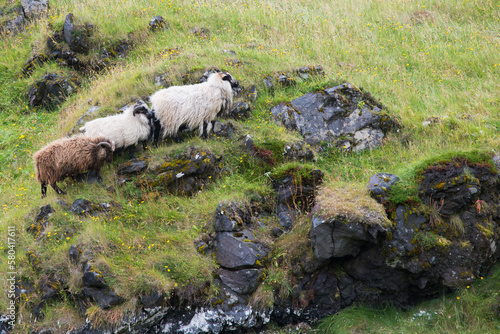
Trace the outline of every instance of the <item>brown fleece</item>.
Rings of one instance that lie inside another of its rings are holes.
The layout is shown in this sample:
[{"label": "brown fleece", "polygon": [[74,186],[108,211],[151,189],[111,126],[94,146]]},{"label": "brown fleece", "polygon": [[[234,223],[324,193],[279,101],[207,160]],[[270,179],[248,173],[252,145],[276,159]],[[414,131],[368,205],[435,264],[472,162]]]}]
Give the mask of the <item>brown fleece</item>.
[{"label": "brown fleece", "polygon": [[97,146],[101,141],[110,144],[114,150],[114,143],[104,137],[99,137],[91,138],[79,136],[69,138],[65,138],[54,141],[44,147],[34,154],[36,176],[38,181],[42,184],[54,185],[56,181],[60,181],[69,176],[72,176],[90,170],[95,170],[98,172],[105,163],[112,161],[113,154],[113,150],[107,147]]}]

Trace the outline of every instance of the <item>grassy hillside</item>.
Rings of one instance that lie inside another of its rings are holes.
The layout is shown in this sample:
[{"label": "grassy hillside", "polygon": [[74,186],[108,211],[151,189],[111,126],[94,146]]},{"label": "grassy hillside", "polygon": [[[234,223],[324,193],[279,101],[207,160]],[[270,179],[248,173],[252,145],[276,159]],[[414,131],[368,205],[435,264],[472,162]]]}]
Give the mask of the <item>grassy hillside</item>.
[{"label": "grassy hillside", "polygon": [[[66,255],[71,244],[77,244],[103,273],[111,287],[127,301],[109,312],[91,308],[87,315],[94,323],[113,322],[135,308],[138,295],[157,289],[166,292],[188,286],[201,287],[215,266],[212,260],[197,253],[193,243],[212,219],[218,203],[225,200],[247,200],[253,196],[270,196],[273,190],[265,174],[273,169],[260,165],[232,140],[222,138],[200,139],[194,134],[180,143],[168,141],[156,148],[150,148],[147,154],[158,158],[182,152],[186,147],[194,145],[223,156],[226,171],[207,188],[192,197],[143,195],[136,198],[129,198],[127,187],[118,187],[115,194],[105,190],[114,183],[114,167],[127,159],[121,155],[102,170],[105,187],[65,181],[60,184],[68,194],[60,197],[69,204],[79,197],[96,201],[117,201],[124,207],[114,215],[80,218],[59,208],[56,193],[49,189],[47,198],[40,200],[40,186],[34,177],[32,154],[52,140],[65,136],[90,106],[100,105],[99,116],[111,113],[135,99],[147,96],[159,88],[154,83],[155,74],[165,74],[173,84],[181,84],[181,76],[192,71],[215,67],[230,72],[244,87],[257,86],[258,96],[248,120],[235,122],[239,135],[251,134],[257,144],[297,140],[300,136],[273,123],[268,113],[272,106],[316,89],[343,82],[362,88],[386,106],[390,115],[399,119],[402,125],[400,132],[386,137],[381,148],[358,153],[345,153],[330,149],[319,155],[315,166],[325,172],[328,185],[348,189],[364,188],[370,176],[377,172],[392,172],[404,180],[411,177],[419,163],[443,154],[474,150],[491,152],[500,150],[500,57],[500,3],[496,1],[302,1],[187,1],[136,1],[51,0],[48,13],[28,25],[26,31],[13,36],[5,32],[0,38],[0,245],[0,272],[8,272],[8,226],[16,226],[16,263],[19,276],[37,282],[51,275],[66,278],[70,292],[79,292],[81,274],[72,267]],[[73,13],[76,21],[93,23],[94,31],[90,41],[95,50],[109,49],[121,41],[129,41],[133,46],[126,57],[113,59],[107,69],[80,75],[81,87],[60,106],[51,110],[30,107],[26,95],[30,87],[43,75],[50,72],[70,74],[70,70],[51,61],[35,68],[31,76],[23,75],[22,68],[31,56],[48,52],[46,38],[62,28],[67,13]],[[306,65],[322,65],[326,74],[291,87],[266,90],[261,80],[280,71],[289,72]],[[46,306],[41,326],[59,321],[64,330],[85,321],[69,301],[62,299]],[[47,229],[36,239],[26,231],[39,207],[50,203],[56,210]],[[20,303],[21,329],[33,328],[28,310],[38,301],[36,293]],[[304,222],[283,238],[282,245],[307,241]],[[169,29],[150,32],[147,25],[154,15],[163,15]],[[372,311],[353,309],[342,316],[356,319]],[[0,0],[2,12],[19,5],[18,1]],[[28,262],[28,251],[34,252],[40,261],[39,270]],[[457,331],[469,332],[464,321],[456,321]],[[0,309],[6,309],[9,299],[0,293]],[[464,312],[470,311],[443,306],[443,313]],[[197,35],[191,31],[196,28],[208,29],[208,35]],[[482,332],[493,332],[499,318]],[[421,123],[431,118],[436,121],[428,127]],[[399,311],[390,311],[399,314],[401,321],[410,321]],[[384,327],[384,321],[373,326]],[[222,50],[234,50],[235,55]]]}]

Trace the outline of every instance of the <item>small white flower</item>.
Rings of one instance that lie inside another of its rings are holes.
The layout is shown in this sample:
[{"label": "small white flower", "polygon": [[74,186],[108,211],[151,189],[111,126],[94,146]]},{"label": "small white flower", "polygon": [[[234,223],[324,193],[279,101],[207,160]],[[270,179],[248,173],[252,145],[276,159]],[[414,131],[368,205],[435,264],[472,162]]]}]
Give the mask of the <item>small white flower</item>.
[{"label": "small white flower", "polygon": [[185,175],[185,174],[181,172],[177,174],[176,173],[176,178],[180,178]]}]

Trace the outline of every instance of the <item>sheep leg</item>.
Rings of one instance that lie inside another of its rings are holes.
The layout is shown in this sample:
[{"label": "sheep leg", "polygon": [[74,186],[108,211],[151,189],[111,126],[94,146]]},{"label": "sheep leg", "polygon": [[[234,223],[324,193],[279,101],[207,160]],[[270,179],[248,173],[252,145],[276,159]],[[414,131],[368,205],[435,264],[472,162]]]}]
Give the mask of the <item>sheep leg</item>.
[{"label": "sheep leg", "polygon": [[45,183],[41,183],[41,195],[43,199],[46,196],[47,184]]},{"label": "sheep leg", "polygon": [[64,191],[59,188],[55,182],[52,184],[51,185],[51,186],[57,193],[62,195],[67,194]]},{"label": "sheep leg", "polygon": [[197,136],[202,137],[204,133],[204,122],[202,122],[199,127],[199,135]]},{"label": "sheep leg", "polygon": [[208,122],[207,123],[207,128],[206,135],[208,139],[208,136],[212,128],[212,126],[213,126],[211,121],[210,121]]},{"label": "sheep leg", "polygon": [[135,149],[135,145],[131,145],[129,148],[129,158],[131,159],[135,159],[134,154],[133,154]]}]

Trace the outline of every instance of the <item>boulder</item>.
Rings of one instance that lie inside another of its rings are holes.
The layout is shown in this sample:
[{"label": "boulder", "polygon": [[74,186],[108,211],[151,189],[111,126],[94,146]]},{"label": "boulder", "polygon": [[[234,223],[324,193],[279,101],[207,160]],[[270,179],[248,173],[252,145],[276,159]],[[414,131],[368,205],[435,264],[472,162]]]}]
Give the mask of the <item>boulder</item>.
[{"label": "boulder", "polygon": [[148,164],[146,160],[142,159],[132,159],[122,164],[121,164],[116,167],[116,174],[121,176],[124,175],[135,175],[140,174],[146,170],[148,166]]},{"label": "boulder", "polygon": [[387,200],[389,191],[391,186],[400,180],[398,176],[388,173],[375,173],[370,179],[368,185],[368,189],[372,197],[378,201],[378,202],[383,203]]},{"label": "boulder", "polygon": [[207,151],[192,147],[189,147],[186,152],[174,158],[167,157],[166,162],[160,165],[150,168],[149,172],[140,177],[137,183],[139,187],[155,190],[161,192],[168,192],[186,195],[190,195],[202,189],[206,185],[215,179],[220,172],[222,166],[221,157],[217,157]]},{"label": "boulder", "polygon": [[16,34],[24,30],[24,28],[26,24],[26,20],[24,16],[20,15],[19,15],[14,19],[10,20],[6,22],[4,26],[1,30],[12,35]]},{"label": "boulder", "polygon": [[250,105],[246,102],[237,102],[233,107],[231,111],[229,112],[228,117],[238,120],[245,119],[249,117],[251,112]]},{"label": "boulder", "polygon": [[50,216],[56,211],[50,206],[52,205],[48,204],[47,205],[40,207],[40,211],[37,213],[33,223],[31,223],[29,227],[25,230],[29,233],[32,234],[35,239],[37,239],[40,235],[45,230],[48,225]]},{"label": "boulder", "polygon": [[163,30],[167,29],[168,27],[166,22],[161,15],[157,15],[157,16],[152,17],[149,23],[149,29],[154,32],[154,31]]},{"label": "boulder", "polygon": [[71,50],[77,53],[87,54],[90,49],[89,38],[92,32],[93,27],[91,24],[81,25],[76,25],[74,22],[74,16],[71,12],[66,17],[63,28],[64,39],[69,46]]},{"label": "boulder", "polygon": [[71,245],[69,251],[68,255],[70,262],[74,264],[78,264],[79,263],[82,251],[75,245]]},{"label": "boulder", "polygon": [[315,255],[318,260],[323,261],[333,258],[340,258],[346,256],[357,256],[361,249],[371,244],[376,244],[380,232],[386,231],[381,225],[368,225],[358,222],[352,221],[342,221],[334,219],[326,219],[313,215],[312,220],[312,224],[309,236],[310,236]]},{"label": "boulder", "polygon": [[82,277],[82,281],[83,283],[86,287],[103,288],[107,287],[103,276],[101,272],[98,270],[92,265],[87,265],[85,268],[84,273]]},{"label": "boulder", "polygon": [[297,211],[304,212],[310,211],[314,205],[317,188],[322,182],[324,174],[321,170],[310,170],[299,165],[299,166],[277,173],[271,174],[274,189],[277,195],[277,202],[276,215],[278,216],[281,226],[287,230],[291,229]]},{"label": "boulder", "polygon": [[245,295],[249,295],[255,291],[263,280],[263,269],[252,268],[252,269],[231,270],[221,269],[218,270],[218,273],[222,282],[226,285],[232,290],[240,294]]},{"label": "boulder", "polygon": [[261,244],[255,241],[254,233],[249,230],[244,230],[240,232],[218,232],[215,241],[215,257],[217,262],[224,268],[235,270],[250,268],[262,268],[267,260],[268,249]]},{"label": "boulder", "polygon": [[29,59],[23,67],[23,74],[29,76],[30,76],[35,69],[35,68],[40,66],[42,65],[50,59],[44,54],[40,54],[34,56]]},{"label": "boulder", "polygon": [[83,295],[92,301],[96,301],[99,306],[102,310],[108,309],[114,306],[122,304],[126,300],[108,288],[101,289],[99,288],[85,286],[83,289]]},{"label": "boulder", "polygon": [[99,203],[95,203],[91,201],[79,198],[81,199],[76,199],[68,210],[77,215],[95,215],[103,213],[108,213],[117,210],[122,209],[122,206],[118,203],[113,201],[109,203],[107,202]]},{"label": "boulder", "polygon": [[35,18],[43,14],[48,12],[49,4],[49,0],[21,0],[21,4],[23,8],[24,14],[25,17],[29,19]]},{"label": "boulder", "polygon": [[57,74],[49,73],[41,78],[38,82],[31,87],[27,96],[30,104],[33,107],[41,106],[48,108],[62,103],[68,96],[72,94],[79,85],[79,81],[73,78],[65,77]]},{"label": "boulder", "polygon": [[317,146],[324,142],[328,142],[334,145],[347,150],[358,151],[379,146],[386,133],[396,126],[396,122],[386,115],[381,113],[384,107],[373,99],[370,95],[362,92],[350,84],[346,83],[341,85],[329,88],[319,92],[312,92],[297,98],[288,103],[283,103],[274,107],[270,111],[275,120],[291,130],[298,130],[304,137],[307,143]]}]

